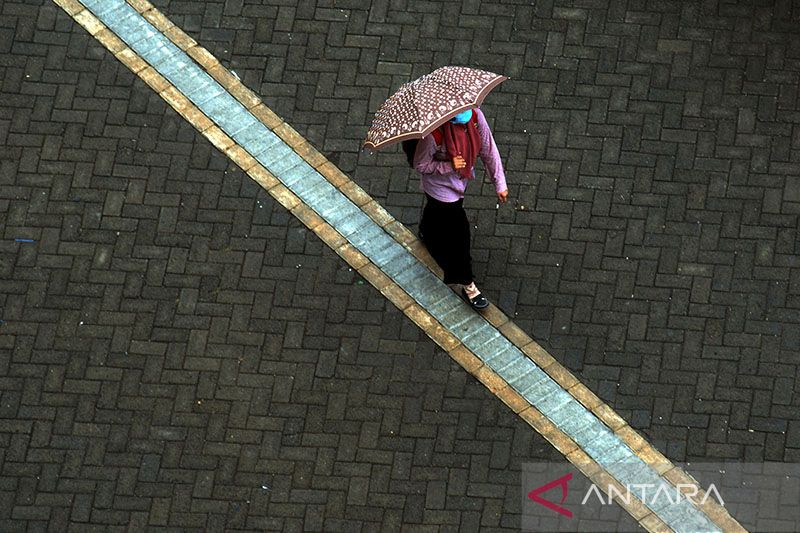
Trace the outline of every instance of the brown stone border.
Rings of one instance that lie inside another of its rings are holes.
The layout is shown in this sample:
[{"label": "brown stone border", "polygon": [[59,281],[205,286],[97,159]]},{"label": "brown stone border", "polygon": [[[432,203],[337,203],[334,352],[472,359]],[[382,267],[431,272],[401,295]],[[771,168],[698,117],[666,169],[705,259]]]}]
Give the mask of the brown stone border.
[{"label": "brown stone border", "polygon": [[[612,484],[624,492],[619,483],[595,462],[571,439],[480,360],[366,257],[348,243],[346,239],[305,204],[247,152],[239,146],[164,78],[107,28],[77,0],[52,0],[157,93],[216,147],[226,155],[282,205],[290,211],[407,316],[456,361],[547,440],[592,481],[602,487]],[[209,52],[172,23],[146,0],[125,0],[201,66],[232,95],[330,182],[436,274],[441,276],[439,268],[416,237],[329,161],[288,124],[284,122]],[[619,416],[493,304],[485,314],[487,320],[570,394],[603,422],[645,462],[671,484],[697,484],[696,480],[672,463],[642,437]],[[640,501],[632,496],[630,503],[614,499],[648,531],[672,531],[669,527]],[[694,504],[724,531],[745,531],[722,506],[710,499],[703,504]],[[698,495],[705,494],[698,485]]]}]

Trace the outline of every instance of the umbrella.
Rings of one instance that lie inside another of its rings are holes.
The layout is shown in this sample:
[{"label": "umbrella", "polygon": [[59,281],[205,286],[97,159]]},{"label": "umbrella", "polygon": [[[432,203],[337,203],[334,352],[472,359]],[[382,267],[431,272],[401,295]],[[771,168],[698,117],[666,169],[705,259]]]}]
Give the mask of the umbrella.
[{"label": "umbrella", "polygon": [[455,66],[445,66],[402,86],[382,104],[376,113],[363,146],[376,150],[404,140],[423,138],[460,112],[479,106],[487,94],[507,77],[479,69]]}]

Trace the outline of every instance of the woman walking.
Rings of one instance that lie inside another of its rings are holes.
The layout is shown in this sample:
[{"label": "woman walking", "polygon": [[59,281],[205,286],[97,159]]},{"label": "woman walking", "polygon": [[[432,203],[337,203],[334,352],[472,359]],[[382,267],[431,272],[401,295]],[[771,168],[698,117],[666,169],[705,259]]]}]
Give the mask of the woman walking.
[{"label": "woman walking", "polygon": [[421,239],[444,272],[445,284],[460,286],[462,296],[476,310],[486,309],[490,303],[476,286],[471,264],[469,223],[463,207],[463,199],[468,182],[475,177],[474,165],[479,156],[494,185],[499,202],[505,203],[508,196],[506,180],[501,160],[489,126],[481,110],[476,108],[464,111],[418,142],[413,159],[414,168],[421,176],[421,187],[427,197],[420,224]]}]

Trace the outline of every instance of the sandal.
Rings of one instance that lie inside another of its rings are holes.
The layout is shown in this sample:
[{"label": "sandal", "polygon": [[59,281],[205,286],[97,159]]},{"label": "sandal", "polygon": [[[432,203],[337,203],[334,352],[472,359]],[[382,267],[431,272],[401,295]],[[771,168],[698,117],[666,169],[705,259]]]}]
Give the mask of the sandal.
[{"label": "sandal", "polygon": [[466,290],[462,288],[462,296],[470,305],[473,309],[478,310],[482,310],[486,309],[489,305],[488,301],[483,294],[479,292],[474,298],[470,298],[467,294]]}]

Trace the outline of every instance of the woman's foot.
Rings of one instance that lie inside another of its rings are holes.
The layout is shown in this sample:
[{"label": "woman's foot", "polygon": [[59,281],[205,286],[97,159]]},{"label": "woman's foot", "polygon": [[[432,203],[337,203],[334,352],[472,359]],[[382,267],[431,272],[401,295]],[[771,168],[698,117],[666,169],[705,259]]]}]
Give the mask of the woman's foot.
[{"label": "woman's foot", "polygon": [[471,306],[474,310],[481,310],[485,309],[489,306],[489,302],[482,294],[476,286],[474,282],[466,285],[462,288],[462,294],[465,299]]}]

